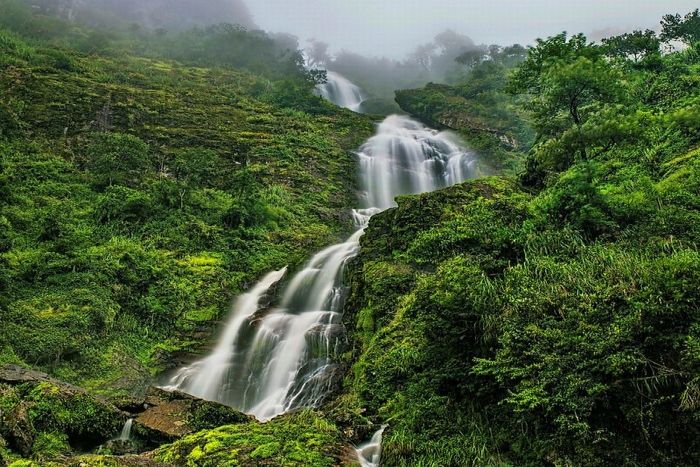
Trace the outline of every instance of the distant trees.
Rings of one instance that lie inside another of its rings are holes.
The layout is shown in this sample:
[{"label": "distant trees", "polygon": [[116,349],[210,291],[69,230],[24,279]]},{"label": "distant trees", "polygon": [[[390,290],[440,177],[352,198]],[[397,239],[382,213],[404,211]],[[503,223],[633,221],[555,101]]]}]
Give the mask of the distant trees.
[{"label": "distant trees", "polygon": [[629,59],[636,63],[645,58],[659,53],[661,42],[654,31],[648,29],[644,31],[638,30],[633,32],[607,38],[602,40],[605,53],[610,56]]},{"label": "distant trees", "polygon": [[678,40],[687,44],[691,44],[700,41],[700,9],[696,9],[683,17],[679,14],[671,14],[664,16],[661,24],[662,26],[661,38],[665,41]]}]

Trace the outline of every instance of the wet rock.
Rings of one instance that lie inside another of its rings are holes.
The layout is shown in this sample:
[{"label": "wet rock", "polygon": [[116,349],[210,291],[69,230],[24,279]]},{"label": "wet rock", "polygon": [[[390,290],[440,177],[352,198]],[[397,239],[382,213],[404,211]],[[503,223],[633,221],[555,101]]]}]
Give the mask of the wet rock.
[{"label": "wet rock", "polygon": [[306,335],[308,349],[314,357],[328,357],[335,358],[347,349],[346,327],[341,324],[318,324],[308,331]]},{"label": "wet rock", "polygon": [[[295,394],[294,407],[317,407],[321,405],[325,402],[332,396],[338,393],[341,388],[343,378],[345,374],[345,366],[341,364],[331,363],[326,363],[325,359],[321,359],[310,361],[300,369],[300,373],[306,375],[297,381],[290,391],[291,394]],[[304,389],[309,387],[316,388],[318,391],[309,391]]]},{"label": "wet rock", "polygon": [[134,430],[137,437],[146,441],[148,445],[154,446],[173,441],[185,435],[204,429],[212,428],[224,425],[248,422],[253,418],[234,409],[215,402],[207,401],[179,392],[172,392],[153,387],[148,390],[145,402],[147,409],[138,415],[135,420]]}]

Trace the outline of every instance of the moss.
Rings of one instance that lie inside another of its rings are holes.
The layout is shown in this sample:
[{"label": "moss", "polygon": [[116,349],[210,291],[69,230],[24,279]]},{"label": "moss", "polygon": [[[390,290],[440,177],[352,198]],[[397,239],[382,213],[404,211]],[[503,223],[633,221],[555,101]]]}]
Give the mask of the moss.
[{"label": "moss", "polygon": [[50,433],[42,432],[37,435],[32,448],[32,456],[40,460],[50,460],[66,454],[70,453],[71,449],[68,440],[68,436],[63,433],[58,433],[54,432]]},{"label": "moss", "polygon": [[190,427],[195,431],[214,428],[219,426],[240,423],[246,423],[250,421],[250,417],[234,409],[225,406],[204,401],[196,401],[187,421]]},{"label": "moss", "polygon": [[264,424],[253,422],[225,426],[187,436],[171,445],[164,446],[155,451],[155,459],[172,465],[194,465],[203,466],[226,465],[248,465],[262,461],[267,465],[290,466],[332,466],[338,463],[341,455],[342,437],[335,425],[325,420],[312,411],[302,411],[292,414],[284,415]]}]

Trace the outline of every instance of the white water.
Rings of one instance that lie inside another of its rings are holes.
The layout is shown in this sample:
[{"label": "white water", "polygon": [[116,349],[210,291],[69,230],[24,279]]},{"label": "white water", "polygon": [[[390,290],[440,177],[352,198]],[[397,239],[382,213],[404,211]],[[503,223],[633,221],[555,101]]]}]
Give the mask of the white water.
[{"label": "white water", "polygon": [[207,357],[179,370],[164,389],[179,390],[204,399],[228,403],[233,406],[239,406],[236,400],[228,400],[225,396],[232,381],[232,371],[235,367],[241,355],[245,354],[245,349],[241,349],[239,344],[240,336],[250,322],[251,317],[259,310],[261,300],[268,292],[286,273],[286,268],[268,274],[248,292],[239,296],[235,302],[224,330],[215,348]]},{"label": "white water", "polygon": [[125,423],[123,427],[119,437],[116,439],[119,441],[126,442],[130,440],[131,438],[131,433],[133,425],[134,420],[133,418],[129,418]]},{"label": "white water", "polygon": [[359,241],[371,215],[395,205],[395,196],[433,190],[461,182],[475,173],[475,157],[451,139],[450,135],[432,130],[407,117],[391,116],[379,125],[377,133],[364,144],[358,154],[360,165],[360,180],[364,192],[362,198],[363,209],[352,211],[357,230],[348,240],[319,252],[291,279],[277,299],[278,306],[261,310],[260,300],[285,273],[284,269],[269,274],[249,292],[238,299],[216,347],[209,356],[182,369],[171,380],[167,388],[180,390],[202,398],[221,402],[251,414],[264,421],[297,407],[318,406],[331,388],[340,371],[335,358],[345,339],[341,313],[346,289],[343,279],[345,264],[359,252]]},{"label": "white water", "polygon": [[461,147],[445,133],[426,128],[421,123],[404,116],[393,115],[388,117],[379,125],[377,133],[364,144],[359,153],[360,179],[366,197],[364,204],[382,209],[386,209],[395,205],[395,197],[399,195],[421,193],[432,191],[459,183],[474,175],[476,168],[476,159],[474,154]]},{"label": "white water", "polygon": [[321,96],[339,106],[358,112],[364,99],[361,89],[343,76],[338,73],[331,71],[327,71],[327,82],[318,87]]},{"label": "white water", "polygon": [[380,465],[382,437],[383,433],[386,428],[385,424],[373,435],[370,441],[357,447],[356,451],[357,457],[360,463],[361,467],[377,467]]}]

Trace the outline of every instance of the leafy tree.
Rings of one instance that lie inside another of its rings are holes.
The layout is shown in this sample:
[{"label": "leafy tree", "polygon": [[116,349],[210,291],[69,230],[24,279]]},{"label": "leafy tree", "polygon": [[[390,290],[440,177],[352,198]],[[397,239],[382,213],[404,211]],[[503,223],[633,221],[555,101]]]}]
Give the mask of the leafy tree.
[{"label": "leafy tree", "polygon": [[659,53],[661,42],[654,31],[650,30],[642,31],[638,30],[631,33],[627,33],[609,38],[603,39],[604,48],[605,52],[608,56],[625,58],[637,62],[645,58]]},{"label": "leafy tree", "polygon": [[665,41],[679,40],[687,44],[691,44],[700,41],[700,8],[687,14],[683,17],[679,14],[674,15],[670,14],[663,17],[661,24],[662,27],[661,38]]},{"label": "leafy tree", "polygon": [[532,117],[533,126],[537,132],[538,143],[533,150],[533,156],[540,171],[562,171],[578,160],[588,160],[591,155],[591,143],[597,143],[586,135],[600,132],[598,124],[606,126],[609,122],[596,118],[610,106],[624,101],[625,96],[623,82],[619,71],[605,59],[601,47],[588,43],[584,35],[577,35],[567,40],[565,33],[544,40],[538,40],[537,45],[529,50],[528,57],[514,74],[509,84],[510,92],[525,94],[527,101],[526,106]]},{"label": "leafy tree", "polygon": [[470,50],[463,53],[456,58],[455,61],[470,68],[473,68],[483,62],[483,60],[488,56],[481,50]]}]

